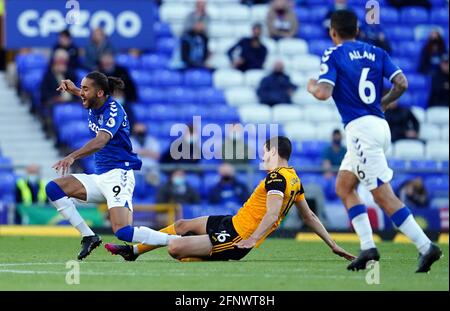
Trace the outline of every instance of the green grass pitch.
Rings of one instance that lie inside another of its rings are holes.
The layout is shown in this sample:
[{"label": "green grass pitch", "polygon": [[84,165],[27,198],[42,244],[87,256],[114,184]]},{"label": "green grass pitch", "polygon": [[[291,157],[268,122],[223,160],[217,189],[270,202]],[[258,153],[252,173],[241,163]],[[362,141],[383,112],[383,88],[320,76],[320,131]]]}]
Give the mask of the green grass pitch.
[{"label": "green grass pitch", "polygon": [[[66,261],[75,259],[79,249],[79,238],[27,237],[0,237],[0,290],[191,290],[373,290],[449,290],[449,253],[448,244],[441,245],[445,256],[432,267],[430,274],[414,274],[418,257],[415,247],[411,244],[396,244],[388,242],[378,243],[381,255],[379,284],[367,285],[366,280],[366,272],[346,272],[347,261],[333,255],[323,243],[315,242],[299,242],[292,239],[269,239],[258,249],[253,251],[240,262],[200,262],[182,263],[171,258],[163,248],[141,256],[136,262],[124,262],[121,257],[110,255],[102,246],[97,249],[84,261],[80,263],[80,285],[70,285],[66,284]],[[343,243],[342,246],[353,252],[357,252],[358,243]],[[103,236],[105,242],[117,241],[113,236]]]}]

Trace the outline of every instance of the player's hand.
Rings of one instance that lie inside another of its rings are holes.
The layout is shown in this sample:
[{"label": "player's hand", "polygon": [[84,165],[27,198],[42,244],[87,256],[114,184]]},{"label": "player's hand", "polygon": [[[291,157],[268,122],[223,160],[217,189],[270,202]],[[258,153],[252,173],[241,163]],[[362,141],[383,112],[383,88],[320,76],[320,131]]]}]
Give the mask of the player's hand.
[{"label": "player's hand", "polygon": [[62,80],[59,86],[56,90],[59,91],[65,91],[73,94],[73,93],[76,89],[76,85],[70,80],[66,79],[68,80]]},{"label": "player's hand", "polygon": [[246,249],[253,248],[256,244],[256,240],[252,238],[247,238],[249,239],[246,239],[234,244],[237,247],[242,249]]},{"label": "player's hand", "polygon": [[314,94],[316,90],[317,82],[317,80],[315,79],[309,79],[307,86],[307,91],[312,94]]},{"label": "player's hand", "polygon": [[347,260],[351,261],[355,259],[356,257],[342,248],[336,244],[332,248],[332,252],[337,255],[346,259]]},{"label": "player's hand", "polygon": [[54,164],[52,167],[53,168],[63,176],[65,176],[69,171],[70,167],[74,162],[75,161],[73,157],[69,156],[68,156]]}]

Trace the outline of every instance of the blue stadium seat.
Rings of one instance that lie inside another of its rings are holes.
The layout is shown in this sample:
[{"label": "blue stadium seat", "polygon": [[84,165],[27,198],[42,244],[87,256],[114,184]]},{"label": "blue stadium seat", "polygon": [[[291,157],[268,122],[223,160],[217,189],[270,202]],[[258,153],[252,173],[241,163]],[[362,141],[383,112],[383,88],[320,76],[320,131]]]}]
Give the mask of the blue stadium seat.
[{"label": "blue stadium seat", "polygon": [[317,39],[326,38],[327,36],[328,35],[323,27],[319,25],[311,23],[302,23],[300,28],[299,26],[298,38],[299,37],[308,41],[311,40]]},{"label": "blue stadium seat", "polygon": [[211,72],[210,72],[206,70],[187,70],[184,74],[184,85],[188,87],[208,87],[212,86],[212,81]]},{"label": "blue stadium seat", "polygon": [[430,85],[429,76],[424,75],[420,74],[408,74],[407,78],[408,80],[409,86],[411,90],[428,90],[428,89]]},{"label": "blue stadium seat", "polygon": [[95,165],[94,156],[91,156],[81,159],[82,164],[84,169],[84,173],[88,174],[92,174],[95,173]]},{"label": "blue stadium seat", "polygon": [[330,144],[328,143],[329,142],[313,140],[315,141],[304,141],[300,143],[296,144],[296,148],[295,153],[298,155],[308,157],[318,157],[320,158],[324,150]]},{"label": "blue stadium seat", "polygon": [[135,104],[131,106],[132,109],[135,117],[138,122],[145,122],[151,120],[154,115],[152,111],[153,106],[146,105],[144,104],[135,103]]},{"label": "blue stadium seat", "polygon": [[212,87],[210,88],[197,89],[195,100],[195,103],[202,105],[223,105],[227,103],[227,102],[224,95],[222,91]]},{"label": "blue stadium seat", "polygon": [[301,169],[299,175],[301,181],[304,185],[315,184],[316,184],[322,187],[323,190],[326,186],[327,182],[323,176],[321,174],[317,173],[301,173]]},{"label": "blue stadium seat", "polygon": [[155,86],[154,80],[154,76],[151,71],[150,73],[148,70],[142,70],[132,69],[134,70],[130,70],[130,75],[134,82],[138,87],[143,86]]},{"label": "blue stadium seat", "polygon": [[193,89],[180,87],[175,87],[173,88],[167,89],[168,103],[172,105],[177,104],[186,104],[195,103],[196,93]]},{"label": "blue stadium seat", "polygon": [[449,16],[448,9],[446,8],[433,8],[431,12],[430,19],[430,23],[435,24],[445,25],[448,27],[449,20]]},{"label": "blue stadium seat", "polygon": [[421,7],[407,7],[400,10],[400,19],[403,24],[410,24],[415,25],[420,24],[424,24],[428,23],[429,18],[427,10]]},{"label": "blue stadium seat", "polygon": [[398,170],[404,170],[407,168],[408,164],[408,162],[404,160],[400,159],[388,159],[388,164],[391,169],[395,171]]},{"label": "blue stadium seat", "polygon": [[140,60],[138,57],[128,54],[119,54],[115,57],[117,65],[119,65],[125,67],[129,69],[134,69],[139,68],[140,64]]},{"label": "blue stadium seat", "polygon": [[89,73],[87,70],[81,69],[77,69],[75,72],[77,79],[77,83],[78,85],[81,84],[82,79]]},{"label": "blue stadium seat", "polygon": [[387,28],[386,34],[390,41],[412,41],[415,39],[414,36],[414,30],[412,27],[404,26],[394,26],[393,24],[393,26],[388,29]]},{"label": "blue stadium seat", "polygon": [[411,168],[417,169],[432,170],[437,170],[438,168],[438,164],[436,161],[432,160],[412,160],[410,164]]},{"label": "blue stadium seat", "polygon": [[398,193],[399,189],[403,184],[406,181],[414,179],[416,176],[415,174],[401,173],[397,174],[394,174],[394,176],[390,183],[394,191],[394,192]]},{"label": "blue stadium seat", "polygon": [[178,71],[159,69],[161,70],[157,70],[153,71],[154,81],[155,86],[166,87],[181,86],[182,84],[182,76]]},{"label": "blue stadium seat", "polygon": [[168,55],[172,55],[172,54],[175,49],[177,44],[177,40],[173,38],[161,38],[157,40],[157,49],[158,53],[162,53]]},{"label": "blue stadium seat", "polygon": [[18,77],[20,77],[21,85],[24,89],[25,90],[31,93],[33,93],[39,91],[44,76],[45,70],[46,69],[40,68],[36,69],[32,69],[23,74]]},{"label": "blue stadium seat", "polygon": [[186,180],[190,186],[191,186],[200,194],[203,188],[203,183],[202,179],[198,174],[192,173],[187,173],[186,176]]},{"label": "blue stadium seat", "polygon": [[62,142],[67,143],[68,143],[74,140],[78,140],[83,138],[90,137],[90,130],[87,125],[85,121],[73,121],[73,122],[62,124],[59,128],[59,137]]},{"label": "blue stadium seat", "polygon": [[414,60],[418,60],[419,57],[422,49],[418,48],[418,43],[415,41],[401,41],[399,42],[391,42],[391,43],[393,50],[394,55],[402,57],[407,57]]},{"label": "blue stadium seat", "polygon": [[53,106],[53,121],[56,127],[71,121],[80,121],[85,120],[86,123],[88,115],[86,110],[78,103],[65,103],[61,104]]},{"label": "blue stadium seat", "polygon": [[11,171],[11,173],[13,169],[13,165],[11,159],[0,155],[0,174],[3,172]]},{"label": "blue stadium seat", "polygon": [[387,25],[398,24],[400,17],[397,9],[389,7],[382,7],[380,17],[380,21],[382,25]]},{"label": "blue stadium seat", "polygon": [[42,71],[46,69],[48,65],[48,59],[43,55],[39,53],[32,53],[28,54],[21,54],[17,55],[16,60],[17,68],[20,75],[22,75],[31,70],[35,69],[39,69]]},{"label": "blue stadium seat", "polygon": [[155,22],[154,25],[153,30],[154,28],[154,32],[158,38],[168,37],[172,37],[172,32],[169,24],[162,22]]},{"label": "blue stadium seat", "polygon": [[414,106],[421,107],[425,109],[426,109],[428,105],[429,93],[429,89],[425,89],[421,90],[418,90],[414,92]]},{"label": "blue stadium seat", "polygon": [[142,68],[147,70],[160,69],[166,69],[168,66],[170,60],[168,56],[164,54],[144,54],[141,58],[141,64]]},{"label": "blue stadium seat", "polygon": [[167,101],[167,95],[165,91],[160,88],[152,87],[146,87],[140,86],[142,87],[138,87],[138,94],[140,101],[153,104],[158,103],[166,103]]},{"label": "blue stadium seat", "polygon": [[9,195],[13,195],[15,190],[15,176],[13,173],[9,172],[0,172],[0,200],[4,197]]},{"label": "blue stadium seat", "polygon": [[[300,23],[306,23],[314,21],[313,18],[312,14],[312,10],[309,10],[309,8],[304,6],[297,6],[295,9],[295,13]],[[315,24],[316,26],[317,28],[317,24]]]},{"label": "blue stadium seat", "polygon": [[448,1],[446,0],[430,0],[431,3],[433,8],[441,7],[442,8],[447,6],[448,5]]},{"label": "blue stadium seat", "polygon": [[398,66],[405,72],[416,72],[418,67],[417,62],[416,62],[410,58],[406,57],[392,57],[393,62]]},{"label": "blue stadium seat", "polygon": [[237,111],[235,107],[233,107],[226,105],[220,105],[222,106],[209,107],[201,108],[203,109],[199,112],[206,117],[212,118],[217,120],[221,120],[230,123],[234,122],[239,120],[239,116]]},{"label": "blue stadium seat", "polygon": [[317,55],[322,56],[325,50],[333,46],[333,43],[328,39],[320,39],[316,40],[311,40],[309,43],[309,53]]},{"label": "blue stadium seat", "polygon": [[428,176],[430,177],[426,177],[424,183],[425,183],[425,187],[432,197],[441,196],[447,196],[448,198],[449,185],[449,181],[448,176]]}]

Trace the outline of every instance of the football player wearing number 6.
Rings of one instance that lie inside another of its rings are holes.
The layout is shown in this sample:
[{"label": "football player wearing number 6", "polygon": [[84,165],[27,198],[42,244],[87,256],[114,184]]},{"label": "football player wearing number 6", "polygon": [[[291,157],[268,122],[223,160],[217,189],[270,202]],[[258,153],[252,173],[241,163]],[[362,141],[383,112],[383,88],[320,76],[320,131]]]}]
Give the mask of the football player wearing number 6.
[{"label": "football player wearing number 6", "polygon": [[[266,178],[260,182],[250,197],[236,215],[210,216],[187,220],[180,220],[160,231],[176,235],[182,235],[183,237],[171,240],[168,246],[168,251],[171,256],[182,261],[211,260],[240,260],[250,252],[254,247],[258,247],[270,234],[276,230],[293,205],[298,209],[305,223],[329,246],[333,253],[350,261],[355,257],[344,250],[334,242],[320,221],[310,209],[307,203],[301,182],[294,169],[287,164],[291,153],[291,143],[287,137],[273,137],[266,141],[264,148],[263,163],[268,173]],[[139,255],[159,247],[139,244],[133,246],[127,245],[106,244],[105,248],[115,255],[121,255],[126,261],[135,261]]]},{"label": "football player wearing number 6", "polygon": [[[81,97],[83,107],[89,111],[88,124],[92,139],[83,146],[56,163],[53,167],[63,176],[48,183],[46,189],[48,197],[61,215],[71,223],[82,235],[81,250],[77,259],[82,260],[101,244],[102,239],[90,229],[77,210],[72,199],[92,203],[106,203],[108,207],[113,231],[117,238],[124,241],[155,245],[166,245],[173,236],[144,227],[132,227],[132,196],[135,184],[134,174],[133,170],[140,170],[142,162],[133,151],[129,136],[130,128],[126,113],[121,105],[117,103],[111,95],[117,89],[124,89],[124,82],[117,78],[106,76],[99,72],[90,72],[82,81],[80,90],[71,80],[63,80],[57,90],[69,92],[74,95]],[[75,161],[94,153],[95,165],[95,174],[75,174],[67,175],[71,166]]]},{"label": "football player wearing number 6", "polygon": [[[346,207],[353,226],[360,239],[361,253],[348,267],[349,270],[365,269],[368,261],[373,260],[378,261],[380,257],[372,236],[372,230],[366,209],[356,191],[359,183],[366,187],[372,194],[376,202],[389,216],[398,229],[414,242],[420,254],[416,272],[428,272],[432,264],[440,258],[442,253],[438,246],[433,244],[416,222],[407,206],[397,198],[391,187],[390,182],[394,173],[388,166],[385,154],[391,143],[390,129],[384,117],[384,111],[406,91],[408,84],[406,77],[384,50],[356,40],[358,29],[356,16],[352,11],[343,10],[333,13],[331,20],[330,35],[335,45],[323,53],[319,80],[310,79],[307,90],[319,100],[325,100],[332,96],[335,102],[345,127],[347,152],[341,164],[336,183],[336,191]],[[388,79],[393,85],[389,92],[382,97],[384,77]]]}]

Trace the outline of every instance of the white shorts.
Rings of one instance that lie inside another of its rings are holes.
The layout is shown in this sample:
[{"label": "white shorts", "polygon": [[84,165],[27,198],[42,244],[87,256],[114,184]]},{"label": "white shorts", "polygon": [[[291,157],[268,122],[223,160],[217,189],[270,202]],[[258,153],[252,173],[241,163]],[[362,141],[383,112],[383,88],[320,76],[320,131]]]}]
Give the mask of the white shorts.
[{"label": "white shorts", "polygon": [[340,170],[345,170],[353,172],[358,178],[361,184],[365,186],[370,191],[374,190],[382,184],[390,181],[393,176],[393,171],[389,168],[385,154],[389,148],[391,143],[391,132],[388,124],[384,119],[374,116],[364,116],[350,122],[345,128],[346,138],[347,152],[340,166]]},{"label": "white shorts", "polygon": [[84,202],[91,203],[107,203],[108,209],[115,207],[126,207],[133,211],[132,202],[132,198],[135,185],[134,171],[132,170],[114,169],[100,175],[92,174],[71,174],[82,183],[86,190],[87,196],[87,200]]}]

